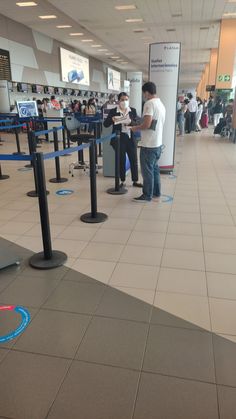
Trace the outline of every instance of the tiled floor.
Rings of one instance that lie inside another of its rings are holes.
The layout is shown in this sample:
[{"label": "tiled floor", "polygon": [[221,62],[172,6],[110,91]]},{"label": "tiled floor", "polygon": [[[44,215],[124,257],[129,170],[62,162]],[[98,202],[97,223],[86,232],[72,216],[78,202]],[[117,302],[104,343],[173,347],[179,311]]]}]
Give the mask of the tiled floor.
[{"label": "tiled floor", "polygon": [[[0,248],[5,247],[23,257],[21,265],[0,272],[0,304],[24,305],[31,312],[31,323],[21,336],[11,342],[0,344],[0,418],[17,419],[234,419],[236,415],[236,250],[236,150],[234,144],[212,137],[210,132],[177,140],[175,177],[163,176],[163,193],[174,197],[172,203],[134,204],[131,199],[138,192],[130,187],[127,196],[109,196],[105,191],[114,181],[98,176],[98,208],[110,215],[105,224],[89,225],[79,221],[80,215],[89,210],[88,174],[76,172],[65,186],[75,191],[70,197],[59,197],[54,192],[64,186],[47,183],[53,247],[66,252],[69,258],[66,266],[52,271],[37,271],[28,266],[29,255],[42,249],[37,200],[24,194],[33,188],[32,172],[17,172],[24,163],[2,162],[3,172],[11,175],[10,180],[0,181]],[[19,319],[15,313],[0,312],[0,337],[18,326]],[[14,140],[9,135],[0,152],[14,152]],[[46,161],[46,178],[54,177],[54,161]],[[63,157],[61,161],[63,175],[67,174],[69,161],[74,157]],[[43,151],[50,147],[44,144]],[[22,137],[22,148],[26,150]]]}]

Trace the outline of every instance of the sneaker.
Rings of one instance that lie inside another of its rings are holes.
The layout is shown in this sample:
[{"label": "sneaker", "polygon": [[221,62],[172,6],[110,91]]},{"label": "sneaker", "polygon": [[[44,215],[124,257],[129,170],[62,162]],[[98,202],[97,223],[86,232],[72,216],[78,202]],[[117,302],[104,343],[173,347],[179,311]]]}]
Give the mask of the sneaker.
[{"label": "sneaker", "polygon": [[122,188],[126,186],[126,183],[125,182],[121,182],[120,184],[120,188]]},{"label": "sneaker", "polygon": [[144,195],[140,195],[142,196],[133,199],[135,203],[136,202],[140,202],[143,203],[147,202],[151,202],[151,199],[147,199]]},{"label": "sneaker", "polygon": [[133,187],[142,188],[143,187],[142,183],[137,182],[133,182]]}]

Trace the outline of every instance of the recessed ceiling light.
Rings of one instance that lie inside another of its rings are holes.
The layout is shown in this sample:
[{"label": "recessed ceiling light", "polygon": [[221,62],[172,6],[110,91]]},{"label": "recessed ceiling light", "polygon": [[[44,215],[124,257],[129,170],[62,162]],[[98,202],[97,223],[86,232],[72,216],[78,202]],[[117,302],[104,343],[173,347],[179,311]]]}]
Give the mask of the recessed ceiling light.
[{"label": "recessed ceiling light", "polygon": [[56,27],[59,29],[64,29],[73,27],[70,25],[57,25]]},{"label": "recessed ceiling light", "polygon": [[115,59],[119,59],[121,57],[117,56],[113,56],[110,58]]},{"label": "recessed ceiling light", "polygon": [[76,33],[70,33],[70,36],[82,36],[85,34],[83,33],[78,32]]},{"label": "recessed ceiling light", "polygon": [[115,61],[119,62],[123,62],[123,60],[121,59],[119,59]]},{"label": "recessed ceiling light", "polygon": [[112,55],[113,53],[106,52],[105,55]]},{"label": "recessed ceiling light", "polygon": [[55,19],[58,17],[55,15],[43,15],[38,17],[41,19]]},{"label": "recessed ceiling light", "polygon": [[128,23],[134,23],[143,22],[143,19],[142,18],[139,18],[135,19],[126,19],[125,21]]},{"label": "recessed ceiling light", "polygon": [[91,39],[83,39],[80,41],[85,42],[95,42]]},{"label": "recessed ceiling light", "polygon": [[109,50],[105,49],[100,49],[97,51],[102,52],[107,52]]},{"label": "recessed ceiling light", "polygon": [[143,40],[150,40],[148,39],[153,40],[153,37],[151,36],[145,36],[140,38]]},{"label": "recessed ceiling light", "polygon": [[133,10],[137,9],[137,6],[135,5],[119,5],[114,7],[116,8],[114,9],[119,10]]},{"label": "recessed ceiling light", "polygon": [[236,12],[230,12],[229,13],[225,13],[224,12],[223,17],[235,17],[236,16]]},{"label": "recessed ceiling light", "polygon": [[122,61],[121,64],[128,64],[128,62],[126,61]]},{"label": "recessed ceiling light", "polygon": [[30,7],[39,5],[37,3],[32,1],[33,2],[29,1],[31,2],[17,2],[16,5],[20,7]]},{"label": "recessed ceiling light", "polygon": [[98,48],[102,47],[102,45],[96,44],[95,45],[91,45],[92,48]]}]

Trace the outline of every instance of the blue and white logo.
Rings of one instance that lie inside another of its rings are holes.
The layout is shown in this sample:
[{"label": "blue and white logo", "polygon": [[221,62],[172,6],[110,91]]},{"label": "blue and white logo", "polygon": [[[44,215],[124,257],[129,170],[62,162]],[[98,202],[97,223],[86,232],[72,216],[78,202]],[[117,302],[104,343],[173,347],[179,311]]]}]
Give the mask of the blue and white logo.
[{"label": "blue and white logo", "polygon": [[0,313],[1,315],[1,311],[13,311],[16,313],[21,315],[21,322],[19,326],[15,329],[7,334],[0,336],[0,343],[8,342],[9,341],[15,338],[21,334],[25,329],[28,325],[30,321],[30,314],[26,308],[19,306],[10,306],[12,305],[6,306],[7,305],[3,306],[0,306]]},{"label": "blue and white logo", "polygon": [[62,189],[57,191],[56,190],[56,194],[60,196],[66,196],[70,195],[74,193],[74,191],[69,189]]},{"label": "blue and white logo", "polygon": [[173,197],[169,195],[161,195],[161,202],[165,203],[169,203],[173,201]]}]

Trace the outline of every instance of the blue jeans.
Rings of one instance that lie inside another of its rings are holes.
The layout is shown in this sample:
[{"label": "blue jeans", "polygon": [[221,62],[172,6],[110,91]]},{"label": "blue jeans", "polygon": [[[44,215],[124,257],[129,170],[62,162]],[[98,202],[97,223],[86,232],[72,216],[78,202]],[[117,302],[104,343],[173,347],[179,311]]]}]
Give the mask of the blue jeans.
[{"label": "blue jeans", "polygon": [[143,178],[143,195],[147,200],[151,200],[153,196],[158,198],[161,194],[161,186],[160,169],[157,162],[160,158],[161,154],[161,146],[155,148],[141,147],[140,156],[141,169]]}]

